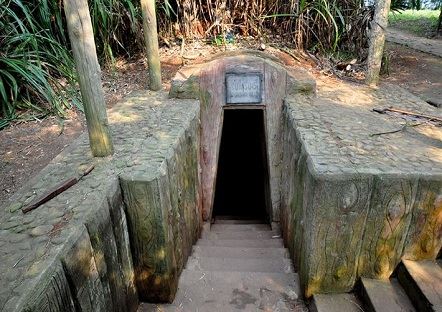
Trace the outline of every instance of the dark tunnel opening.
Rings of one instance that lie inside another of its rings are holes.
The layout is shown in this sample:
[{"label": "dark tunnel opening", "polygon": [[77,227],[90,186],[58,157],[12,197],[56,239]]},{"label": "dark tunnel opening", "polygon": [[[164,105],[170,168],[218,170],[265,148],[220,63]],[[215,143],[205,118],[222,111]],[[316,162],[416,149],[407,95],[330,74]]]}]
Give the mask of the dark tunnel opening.
[{"label": "dark tunnel opening", "polygon": [[221,216],[231,216],[243,219],[255,219],[268,220],[267,209],[269,199],[268,169],[264,123],[264,111],[259,109],[225,109],[218,164],[213,215],[214,217]]}]

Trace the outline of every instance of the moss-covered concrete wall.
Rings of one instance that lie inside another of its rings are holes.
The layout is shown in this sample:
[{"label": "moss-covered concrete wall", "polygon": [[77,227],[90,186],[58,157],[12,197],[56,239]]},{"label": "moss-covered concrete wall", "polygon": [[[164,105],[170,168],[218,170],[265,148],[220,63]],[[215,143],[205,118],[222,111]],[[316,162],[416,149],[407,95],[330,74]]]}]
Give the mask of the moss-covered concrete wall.
[{"label": "moss-covered concrete wall", "polygon": [[[197,99],[201,101],[201,177],[203,217],[205,221],[211,220],[218,164],[218,158],[223,122],[223,111],[226,106],[226,89],[225,78],[226,74],[242,74],[253,73],[262,75],[262,103],[250,106],[264,110],[267,153],[267,158],[269,162],[270,206],[267,211],[270,221],[279,222],[281,165],[282,153],[281,127],[283,100],[290,94],[314,94],[316,90],[316,83],[306,71],[300,68],[292,68],[288,71],[279,60],[270,54],[247,50],[221,54],[209,62],[189,67],[185,67],[178,72],[172,82],[170,98]],[[243,108],[244,105],[231,104],[232,107]]]},{"label": "moss-covered concrete wall", "polygon": [[[388,90],[368,90],[376,100],[370,106],[366,104],[352,107],[346,103],[338,104],[313,97],[293,96],[286,99],[283,114],[283,160],[281,182],[281,225],[284,239],[300,275],[301,284],[307,298],[315,293],[346,292],[352,289],[358,277],[388,278],[402,258],[417,260],[424,259],[435,259],[442,246],[442,165],[438,157],[427,157],[429,143],[437,144],[435,140],[417,140],[414,132],[404,134],[393,139],[387,136],[369,135],[400,126],[397,117],[372,115],[370,107],[386,106],[407,92],[398,89]],[[411,97],[402,101],[412,111],[424,104]],[[396,151],[401,158],[393,161],[382,152]],[[437,130],[429,125],[429,131]]]},{"label": "moss-covered concrete wall", "polygon": [[[139,299],[170,300],[176,287],[178,276],[198,235],[201,224],[198,166],[199,134],[199,103],[194,100],[170,100],[166,93],[145,91],[132,95],[119,103],[108,113],[115,147],[115,155],[100,159],[92,157],[86,135],[82,135],[76,142],[67,148],[0,209],[0,311],[137,311]],[[55,198],[27,214],[22,213],[21,208],[68,177],[79,176],[92,163],[96,168],[78,183]]]},{"label": "moss-covered concrete wall", "polygon": [[[135,271],[135,279],[141,300],[152,302],[173,302],[177,288],[179,276],[191,252],[193,245],[199,237],[201,224],[201,214],[199,208],[200,195],[198,162],[199,148],[199,119],[196,114],[188,127],[178,129],[177,141],[166,155],[163,163],[158,167],[146,172],[136,172],[121,175],[120,179],[125,200],[126,210],[128,216]],[[164,135],[173,135],[174,129]]]}]

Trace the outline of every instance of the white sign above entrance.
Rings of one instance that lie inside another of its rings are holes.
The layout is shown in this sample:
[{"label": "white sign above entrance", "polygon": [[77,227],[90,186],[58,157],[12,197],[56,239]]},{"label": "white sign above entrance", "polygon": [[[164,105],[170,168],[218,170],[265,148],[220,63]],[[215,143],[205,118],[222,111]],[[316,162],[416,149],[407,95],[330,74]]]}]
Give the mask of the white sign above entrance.
[{"label": "white sign above entrance", "polygon": [[258,73],[245,73],[241,74],[226,74],[226,104],[260,104],[262,101],[262,74]]}]

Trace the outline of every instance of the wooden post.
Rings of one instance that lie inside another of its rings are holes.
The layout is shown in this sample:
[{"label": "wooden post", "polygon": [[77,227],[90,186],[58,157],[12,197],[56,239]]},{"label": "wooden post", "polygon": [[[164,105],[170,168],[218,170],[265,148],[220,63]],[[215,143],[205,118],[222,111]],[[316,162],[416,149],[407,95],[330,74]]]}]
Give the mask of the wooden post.
[{"label": "wooden post", "polygon": [[377,0],[373,21],[371,23],[371,28],[370,39],[367,63],[367,69],[365,82],[370,85],[376,85],[379,81],[379,75],[381,67],[383,53],[384,49],[385,39],[385,33],[388,23],[388,15],[390,8],[391,0]]},{"label": "wooden post", "polygon": [[66,17],[69,35],[75,61],[87,124],[91,149],[94,157],[103,157],[113,154],[113,147],[109,130],[104,97],[101,81],[101,72],[97,57],[93,31],[87,0],[64,0],[64,9]]},{"label": "wooden post", "polygon": [[441,2],[440,12],[438,20],[437,33],[442,32],[442,4]]},{"label": "wooden post", "polygon": [[157,26],[155,6],[155,0],[141,0],[141,4],[143,20],[144,37],[145,39],[147,57],[148,61],[150,82],[150,89],[156,91],[162,89],[161,78],[161,69],[159,53],[158,41]]}]

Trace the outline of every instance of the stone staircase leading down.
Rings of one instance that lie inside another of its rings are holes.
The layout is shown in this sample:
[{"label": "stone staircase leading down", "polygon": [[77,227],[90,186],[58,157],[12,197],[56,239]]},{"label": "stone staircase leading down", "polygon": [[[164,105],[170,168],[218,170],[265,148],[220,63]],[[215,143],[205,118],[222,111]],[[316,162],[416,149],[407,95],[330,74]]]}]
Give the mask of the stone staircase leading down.
[{"label": "stone staircase leading down", "polygon": [[270,226],[258,220],[239,220],[231,218],[224,218],[215,222],[211,227],[210,232],[205,233],[193,248],[193,253],[181,275],[176,298],[172,304],[144,304],[140,305],[139,311],[242,311],[307,311],[304,303],[298,298],[300,294],[297,274],[293,271],[293,267],[287,251],[284,247],[279,231],[271,230]]},{"label": "stone staircase leading down", "polygon": [[435,261],[416,261],[402,260],[392,278],[388,280],[376,280],[364,278],[361,279],[358,286],[353,294],[326,294],[314,295],[310,308],[313,311],[324,312],[348,312],[352,311],[357,312],[365,311],[388,312],[398,312],[417,311],[421,312],[432,311],[438,311],[442,312],[442,265],[441,260]]}]

